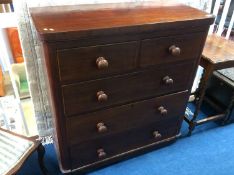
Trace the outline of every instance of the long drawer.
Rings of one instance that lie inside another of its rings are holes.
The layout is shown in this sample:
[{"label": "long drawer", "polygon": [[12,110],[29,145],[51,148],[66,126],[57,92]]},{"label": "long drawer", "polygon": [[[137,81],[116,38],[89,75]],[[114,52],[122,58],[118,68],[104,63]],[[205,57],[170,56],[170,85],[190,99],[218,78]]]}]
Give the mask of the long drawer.
[{"label": "long drawer", "polygon": [[155,96],[160,95],[186,90],[188,87],[188,83],[191,77],[191,70],[193,67],[193,62],[188,62],[182,64],[165,66],[155,69],[150,69],[146,71],[136,72],[130,74],[103,79],[93,81],[85,82],[69,85],[62,86],[63,99],[64,107],[65,114],[68,116],[95,110],[115,105],[118,105],[144,99]]},{"label": "long drawer", "polygon": [[115,44],[103,45],[84,47],[70,49],[60,50],[57,51],[57,55],[59,70],[60,80],[63,82],[67,82],[88,80],[102,77],[106,77],[110,75],[115,74],[127,72],[136,68],[136,58],[138,46],[138,42],[134,41],[130,42]]},{"label": "long drawer", "polygon": [[168,63],[173,63],[184,60],[191,60],[197,58],[201,48],[204,40],[206,36],[204,33],[193,33],[195,34],[190,34],[174,36],[158,38],[150,39],[143,40],[141,45],[140,58],[140,63],[139,63],[141,67],[146,67],[146,66],[163,64]]},{"label": "long drawer", "polygon": [[72,167],[79,167],[93,163],[97,163],[98,162],[126,152],[131,151],[150,144],[155,143],[164,139],[172,137],[178,135],[178,119],[170,118],[169,120],[143,125],[138,128],[133,129],[113,135],[108,136],[97,139],[81,144],[71,146],[71,151]]},{"label": "long drawer", "polygon": [[111,135],[128,129],[141,126],[143,124],[160,121],[165,121],[170,118],[177,118],[178,120],[183,116],[188,94],[187,90],[182,92],[176,93],[138,102],[129,104],[95,112],[90,113],[78,116],[71,117],[67,119],[67,127],[68,141],[70,145],[74,145],[80,143],[107,135]]}]

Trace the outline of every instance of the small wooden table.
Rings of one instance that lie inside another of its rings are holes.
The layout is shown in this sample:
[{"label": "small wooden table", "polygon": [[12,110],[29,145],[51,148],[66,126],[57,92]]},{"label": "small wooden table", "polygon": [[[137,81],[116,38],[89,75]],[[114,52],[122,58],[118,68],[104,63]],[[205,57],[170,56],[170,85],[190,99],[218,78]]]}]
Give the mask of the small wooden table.
[{"label": "small wooden table", "polygon": [[12,132],[4,129],[0,127],[0,174],[3,175],[15,175],[20,169],[29,156],[35,151],[37,150],[38,154],[38,159],[42,174],[45,175],[47,174],[47,171],[43,163],[43,158],[45,153],[45,149],[44,148],[39,140],[37,140],[38,136],[29,138]]},{"label": "small wooden table", "polygon": [[185,115],[184,119],[189,125],[189,131],[188,135],[191,135],[192,131],[194,130],[195,126],[203,124],[208,122],[218,120],[222,118],[224,122],[229,115],[232,107],[234,103],[234,94],[233,92],[232,99],[229,105],[224,113],[221,113],[213,116],[209,116],[203,119],[199,120],[197,120],[197,118],[205,93],[208,81],[211,76],[213,72],[213,71],[227,68],[234,67],[234,42],[215,35],[210,35],[207,39],[202,55],[201,59],[200,64],[204,69],[204,71],[197,91],[196,92],[195,105],[196,103],[195,111],[193,116],[191,120],[186,116]]}]

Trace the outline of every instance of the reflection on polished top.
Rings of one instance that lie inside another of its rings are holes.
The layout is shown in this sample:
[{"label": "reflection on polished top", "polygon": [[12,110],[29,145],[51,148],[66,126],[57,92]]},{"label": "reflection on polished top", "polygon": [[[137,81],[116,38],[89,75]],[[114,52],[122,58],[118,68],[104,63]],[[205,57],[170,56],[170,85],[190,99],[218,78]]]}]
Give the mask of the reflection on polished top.
[{"label": "reflection on polished top", "polygon": [[[106,4],[84,5],[67,6],[45,7],[38,7],[29,9],[34,20],[36,29],[43,40],[50,40],[61,39],[59,33],[67,33],[74,32],[80,35],[85,32],[99,29],[101,31],[105,31],[105,29],[112,29],[118,32],[127,32],[131,31],[128,26],[132,26],[132,29],[142,30],[144,29],[140,27],[144,25],[149,25],[149,28],[153,30],[159,30],[163,27],[168,27],[167,23],[174,23],[180,21],[187,21],[187,26],[193,26],[202,25],[200,20],[198,24],[198,19],[207,19],[202,21],[204,23],[209,23],[213,20],[212,16],[196,9],[177,3],[173,0],[169,1],[156,0],[152,2],[136,2],[126,3]],[[90,32],[91,35],[95,34]],[[126,29],[127,25],[128,29]]]},{"label": "reflection on polished top", "polygon": [[225,38],[217,36],[213,34],[213,35],[208,36],[207,39],[204,49],[202,54],[204,58],[215,64],[215,63],[231,61],[234,62],[234,42],[230,40],[226,40]]}]

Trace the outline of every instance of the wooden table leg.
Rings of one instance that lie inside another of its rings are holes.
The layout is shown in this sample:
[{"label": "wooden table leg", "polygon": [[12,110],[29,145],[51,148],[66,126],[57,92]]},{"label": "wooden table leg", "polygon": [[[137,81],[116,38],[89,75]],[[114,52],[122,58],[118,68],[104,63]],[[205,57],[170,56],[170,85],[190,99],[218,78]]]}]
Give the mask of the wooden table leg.
[{"label": "wooden table leg", "polygon": [[229,123],[229,121],[231,117],[231,113],[234,106],[234,91],[232,94],[232,97],[228,106],[225,112],[226,117],[225,118],[222,124],[226,124],[228,121]]},{"label": "wooden table leg", "polygon": [[204,73],[203,71],[202,77],[200,81],[197,93],[195,100],[195,111],[193,116],[189,123],[189,129],[188,136],[190,136],[196,125],[196,119],[200,110],[201,104],[202,104],[203,98],[205,94],[207,84],[209,79],[212,74],[214,69],[213,70],[213,65],[208,65],[208,66],[204,68]]},{"label": "wooden table leg", "polygon": [[43,145],[41,144],[40,144],[37,149],[38,155],[38,159],[39,165],[41,169],[43,175],[47,175],[47,171],[48,172],[45,166],[44,165],[44,159],[45,149]]}]

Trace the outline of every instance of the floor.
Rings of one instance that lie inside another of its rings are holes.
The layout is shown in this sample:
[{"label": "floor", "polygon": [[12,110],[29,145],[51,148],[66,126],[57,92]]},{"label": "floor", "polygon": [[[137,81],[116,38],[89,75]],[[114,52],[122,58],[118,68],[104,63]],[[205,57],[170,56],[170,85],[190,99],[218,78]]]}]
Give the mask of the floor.
[{"label": "floor", "polygon": [[[125,161],[120,162],[110,166],[89,173],[89,175],[162,175],[176,175],[174,174],[183,175],[234,175],[234,139],[233,135],[234,131],[234,124],[230,124],[225,126],[220,126],[217,124],[212,122],[207,124],[197,127],[192,136],[187,138],[186,134],[188,125],[184,122],[181,131],[182,135],[176,142],[171,145]],[[45,162],[50,175],[59,175],[63,174],[59,170],[58,164],[53,144],[45,145],[46,151]],[[37,156],[36,153],[30,157],[17,175],[39,175],[40,171],[37,162]],[[212,110],[206,107],[198,117],[202,117]],[[193,105],[191,104],[189,106],[193,109]]]}]

